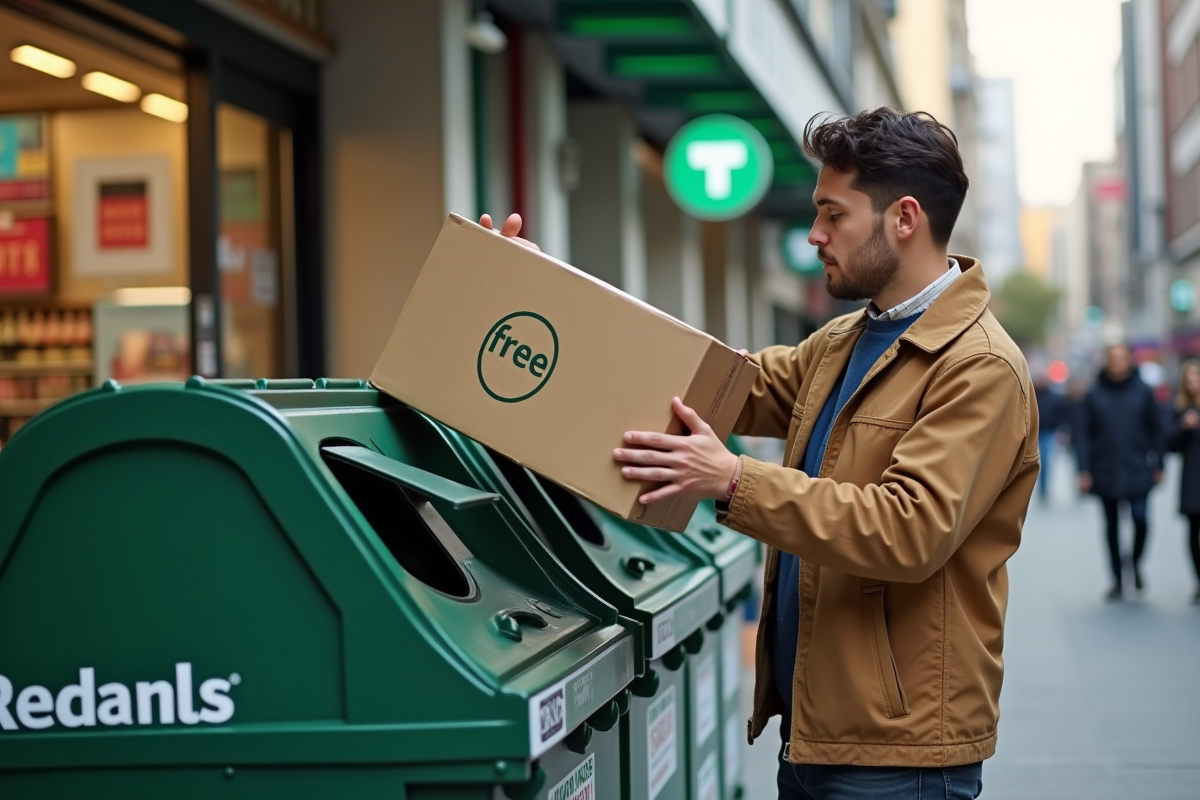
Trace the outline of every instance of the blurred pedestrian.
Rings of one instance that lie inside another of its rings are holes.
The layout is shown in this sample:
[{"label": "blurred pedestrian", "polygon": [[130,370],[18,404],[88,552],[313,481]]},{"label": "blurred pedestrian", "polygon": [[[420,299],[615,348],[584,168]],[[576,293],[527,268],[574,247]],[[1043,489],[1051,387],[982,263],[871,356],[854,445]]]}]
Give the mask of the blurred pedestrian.
[{"label": "blurred pedestrian", "polygon": [[1123,575],[1126,562],[1121,551],[1119,533],[1119,513],[1122,506],[1128,506],[1134,527],[1133,547],[1129,563],[1136,591],[1145,588],[1139,566],[1148,540],[1147,500],[1150,489],[1161,481],[1164,443],[1161,413],[1151,389],[1137,374],[1128,345],[1118,344],[1107,347],[1105,366],[1080,406],[1075,447],[1079,466],[1079,487],[1084,492],[1090,492],[1101,498],[1106,518],[1106,535],[1113,581],[1107,598],[1117,600],[1123,597]]},{"label": "blurred pedestrian", "polygon": [[1174,405],[1175,417],[1169,444],[1171,450],[1182,454],[1183,464],[1180,485],[1180,512],[1186,516],[1188,523],[1190,552],[1198,583],[1192,602],[1200,604],[1200,360],[1189,360],[1183,365],[1179,388]]},{"label": "blurred pedestrian", "polygon": [[1041,471],[1039,475],[1037,487],[1039,498],[1042,502],[1047,502],[1050,470],[1059,431],[1068,424],[1067,398],[1054,389],[1046,376],[1039,375],[1034,384],[1036,401],[1039,415],[1039,426],[1038,441],[1041,460]]}]

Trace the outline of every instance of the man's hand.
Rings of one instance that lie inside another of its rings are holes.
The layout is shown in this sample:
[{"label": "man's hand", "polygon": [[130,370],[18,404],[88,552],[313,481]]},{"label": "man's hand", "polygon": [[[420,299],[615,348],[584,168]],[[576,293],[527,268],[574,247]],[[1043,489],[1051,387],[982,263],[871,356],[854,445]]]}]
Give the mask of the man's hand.
[{"label": "man's hand", "polygon": [[1200,426],[1200,413],[1195,409],[1189,409],[1184,414],[1181,421],[1181,424],[1184,429],[1194,429]]},{"label": "man's hand", "polygon": [[738,457],[731,453],[698,414],[677,397],[672,400],[672,409],[691,431],[691,435],[684,436],[632,431],[625,434],[624,442],[633,447],[614,449],[615,460],[638,466],[622,466],[622,477],[641,482],[663,482],[667,484],[643,495],[638,501],[647,504],[679,494],[698,495],[705,498],[724,499],[740,463]]},{"label": "man's hand", "polygon": [[1090,492],[1093,484],[1091,473],[1081,472],[1078,479],[1080,491],[1084,493]]},{"label": "man's hand", "polygon": [[1156,485],[1160,484],[1163,480],[1164,474],[1162,470],[1155,470],[1153,476],[1153,483]]},{"label": "man's hand", "polygon": [[[513,239],[517,242],[533,250],[540,252],[540,248],[534,243],[518,236],[522,226],[523,220],[519,214],[513,213],[505,220],[500,231],[501,235]],[[483,227],[493,231],[493,220],[489,214],[483,214],[480,218],[479,224]]]}]

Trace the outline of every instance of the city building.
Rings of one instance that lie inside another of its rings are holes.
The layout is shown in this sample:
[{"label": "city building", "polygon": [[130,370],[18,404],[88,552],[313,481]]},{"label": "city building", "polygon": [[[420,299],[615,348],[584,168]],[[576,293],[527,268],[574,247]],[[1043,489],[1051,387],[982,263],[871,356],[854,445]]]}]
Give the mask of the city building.
[{"label": "city building", "polygon": [[1013,85],[1011,79],[979,79],[976,84],[977,124],[975,135],[977,161],[974,208],[977,214],[978,256],[983,264],[994,292],[999,290],[1008,274],[1025,266],[1021,234],[1021,208],[1017,185],[1017,165],[1013,95]]},{"label": "city building", "polygon": [[[629,4],[562,0],[424,0],[403,3],[303,0],[0,0],[0,252],[31,253],[20,277],[0,269],[0,440],[53,400],[110,378],[128,382],[186,377],[365,376],[370,372],[447,213],[523,214],[529,235],[544,249],[740,348],[797,340],[838,310],[825,295],[819,266],[804,244],[816,172],[798,148],[804,125],[813,115],[900,104],[888,28],[889,4],[874,0],[657,0]],[[686,122],[715,112],[747,120],[770,147],[773,176],[765,199],[738,218],[706,221],[683,212],[664,179],[665,146]]]},{"label": "city building", "polygon": [[[1162,119],[1165,147],[1162,158],[1165,181],[1164,204],[1165,244],[1171,263],[1168,293],[1172,301],[1169,315],[1173,348],[1181,354],[1200,355],[1200,317],[1194,303],[1195,286],[1200,282],[1200,82],[1196,79],[1200,68],[1200,3],[1193,0],[1164,0],[1160,3],[1137,4],[1136,21],[1158,22],[1151,29],[1159,31],[1162,57],[1161,92]],[[1146,36],[1136,39],[1152,41],[1153,37]],[[1151,15],[1159,11],[1157,21]]]}]

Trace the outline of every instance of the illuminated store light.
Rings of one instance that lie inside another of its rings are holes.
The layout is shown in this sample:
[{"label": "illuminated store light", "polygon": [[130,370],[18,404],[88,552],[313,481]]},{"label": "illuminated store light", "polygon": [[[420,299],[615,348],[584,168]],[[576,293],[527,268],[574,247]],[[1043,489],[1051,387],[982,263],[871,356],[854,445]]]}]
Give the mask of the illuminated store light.
[{"label": "illuminated store light", "polygon": [[191,300],[191,290],[187,287],[145,287],[143,288],[124,288],[115,290],[113,294],[113,302],[117,305],[123,306],[188,305]]},{"label": "illuminated store light", "polygon": [[145,112],[172,122],[183,123],[188,117],[188,105],[182,102],[157,93],[151,93],[146,95],[141,99],[140,108]]},{"label": "illuminated store light", "polygon": [[59,78],[70,78],[76,73],[76,64],[71,60],[30,45],[21,45],[13,49],[10,54],[11,60],[14,62]]},{"label": "illuminated store light", "polygon": [[84,75],[82,79],[82,85],[85,89],[122,102],[130,103],[136,101],[141,95],[141,89],[134,84],[103,72],[91,72]]}]

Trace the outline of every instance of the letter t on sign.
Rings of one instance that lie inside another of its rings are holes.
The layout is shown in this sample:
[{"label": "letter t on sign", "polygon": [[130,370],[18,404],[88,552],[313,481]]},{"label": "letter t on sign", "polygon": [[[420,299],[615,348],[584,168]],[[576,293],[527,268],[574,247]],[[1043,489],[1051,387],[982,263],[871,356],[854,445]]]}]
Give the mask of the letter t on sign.
[{"label": "letter t on sign", "polygon": [[747,166],[749,152],[745,143],[735,140],[722,141],[702,141],[692,142],[687,145],[686,152],[688,167],[705,173],[705,192],[711,200],[721,200],[729,197],[732,191],[731,171]]}]

